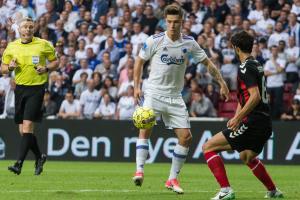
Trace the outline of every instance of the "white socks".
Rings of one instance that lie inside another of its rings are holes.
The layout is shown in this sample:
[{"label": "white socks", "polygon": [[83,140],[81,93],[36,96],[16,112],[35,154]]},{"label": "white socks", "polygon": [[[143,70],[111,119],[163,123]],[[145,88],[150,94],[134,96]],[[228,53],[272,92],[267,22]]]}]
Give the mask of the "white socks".
[{"label": "white socks", "polygon": [[136,146],[136,164],[137,172],[144,172],[144,167],[146,160],[148,156],[149,150],[149,139],[137,139]]},{"label": "white socks", "polygon": [[177,178],[178,174],[179,174],[182,167],[186,159],[187,153],[188,155],[189,148],[184,147],[178,144],[177,144],[174,149],[172,161],[172,164],[170,172],[169,180]]}]

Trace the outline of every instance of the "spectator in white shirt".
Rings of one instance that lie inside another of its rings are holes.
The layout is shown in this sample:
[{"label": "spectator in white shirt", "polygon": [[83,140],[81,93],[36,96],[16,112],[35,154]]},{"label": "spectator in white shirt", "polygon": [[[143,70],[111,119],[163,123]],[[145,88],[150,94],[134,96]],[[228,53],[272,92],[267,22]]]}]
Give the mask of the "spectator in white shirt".
[{"label": "spectator in white shirt", "polygon": [[136,103],[133,95],[134,93],[134,91],[133,86],[129,85],[127,89],[127,95],[121,97],[118,103],[117,112],[116,118],[120,120],[127,120],[132,119],[132,116],[134,112],[136,107]]},{"label": "spectator in white shirt", "polygon": [[292,83],[293,85],[293,91],[296,91],[299,81],[299,69],[297,65],[296,66],[296,61],[299,60],[298,63],[300,60],[299,61],[300,52],[300,48],[297,46],[295,46],[295,39],[292,35],[290,38],[289,36],[289,41],[288,46],[289,46],[286,50],[285,48],[285,52],[287,56],[287,61],[288,63],[285,70],[286,74],[286,82],[288,83]]},{"label": "spectator in white shirt", "polygon": [[88,63],[87,59],[81,59],[80,62],[80,66],[81,68],[76,71],[73,77],[72,82],[74,84],[75,84],[81,81],[80,77],[81,73],[86,72],[88,75],[88,79],[92,79],[91,78],[93,72],[92,70],[88,68]]},{"label": "spectator in white shirt", "polygon": [[121,84],[118,91],[118,96],[119,98],[123,96],[127,95],[127,90],[129,86],[134,86],[133,75],[133,68],[128,68],[127,70],[127,74],[128,80],[125,81],[121,83]]},{"label": "spectator in white shirt", "polygon": [[299,18],[300,12],[300,0],[293,0],[293,5],[292,6],[291,13],[295,13],[298,17],[298,22],[300,20],[300,16]]},{"label": "spectator in white shirt", "polygon": [[273,27],[275,26],[275,22],[274,20],[270,18],[270,11],[268,7],[265,7],[263,10],[263,18],[257,21],[257,22],[254,29],[256,30],[256,33],[260,34],[258,35],[263,35],[263,36],[267,35],[267,29],[268,25],[272,25]]},{"label": "spectator in white shirt", "polygon": [[65,96],[65,100],[62,102],[58,115],[58,117],[65,119],[79,119],[81,114],[80,108],[80,104],[78,100],[74,98],[72,91],[68,91]]},{"label": "spectator in white shirt", "polygon": [[98,44],[99,46],[100,44],[100,43],[106,40],[107,38],[104,34],[104,32],[103,25],[99,24],[98,26],[97,24],[96,33],[97,34],[94,38],[94,43]]},{"label": "spectator in white shirt", "polygon": [[286,63],[286,61],[279,58],[278,55],[278,47],[276,46],[272,46],[271,51],[271,56],[270,60],[267,61],[264,67],[264,71],[265,75],[267,78],[267,89],[271,99],[271,105],[272,117],[276,119],[277,118],[279,118],[282,112],[283,103],[284,75],[284,71]]},{"label": "spectator in white shirt", "polygon": [[80,97],[80,101],[82,114],[83,118],[88,119],[92,119],[93,117],[93,115],[100,102],[100,92],[96,90],[95,89],[95,83],[93,79],[92,79],[88,81],[87,84],[88,89],[83,92],[82,93]]},{"label": "spectator in white shirt", "polygon": [[[4,107],[3,112],[0,116],[0,119],[9,118],[9,119],[13,119],[15,114],[15,92],[16,84],[14,79],[10,79],[9,83],[9,87],[7,88],[3,88],[3,92],[5,93]],[[4,85],[0,86],[3,87],[3,86]]]},{"label": "spectator in white shirt", "polygon": [[269,37],[268,44],[268,48],[269,48],[275,45],[278,46],[280,40],[281,40],[285,41],[286,45],[288,43],[288,39],[289,37],[288,33],[284,32],[283,31],[283,26],[282,22],[277,21],[275,27],[275,32]]},{"label": "spectator in white shirt", "polygon": [[119,60],[119,64],[117,68],[117,73],[121,73],[119,72],[124,68],[128,58],[133,56],[132,53],[133,47],[131,43],[127,43],[125,46],[125,52],[126,52],[125,56],[124,56]]},{"label": "spectator in white shirt", "polygon": [[297,15],[294,13],[290,13],[288,19],[288,26],[287,28],[289,35],[295,37],[295,42],[296,46],[299,46],[300,44],[300,25],[298,21],[297,23]]},{"label": "spectator in white shirt", "polygon": [[116,106],[114,102],[112,102],[110,97],[108,93],[107,93],[103,95],[103,98],[99,106],[96,110],[94,114],[95,119],[96,118],[107,119],[114,119],[116,108]]},{"label": "spectator in white shirt", "polygon": [[75,54],[76,59],[78,62],[78,60],[87,58],[86,51],[85,52],[86,41],[84,39],[80,39],[78,43],[78,49]]},{"label": "spectator in white shirt", "polygon": [[256,22],[262,19],[263,19],[263,9],[264,5],[263,0],[256,0],[255,3],[255,9],[250,11],[248,17],[248,18],[250,21],[252,25],[256,24]]},{"label": "spectator in white shirt", "polygon": [[133,45],[133,55],[138,55],[139,50],[142,46],[142,45],[146,40],[148,37],[148,35],[142,32],[141,24],[137,22],[135,24],[134,22],[133,29],[134,33],[131,38],[131,42]]}]

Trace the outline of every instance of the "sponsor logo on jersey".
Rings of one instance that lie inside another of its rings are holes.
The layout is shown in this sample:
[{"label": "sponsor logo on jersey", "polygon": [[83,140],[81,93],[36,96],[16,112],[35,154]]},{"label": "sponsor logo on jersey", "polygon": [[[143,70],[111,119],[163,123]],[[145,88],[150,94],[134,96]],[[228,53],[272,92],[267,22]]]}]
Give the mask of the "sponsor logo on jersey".
[{"label": "sponsor logo on jersey", "polygon": [[161,61],[166,64],[169,65],[173,64],[176,65],[181,65],[183,64],[185,60],[183,56],[182,56],[179,58],[170,56],[166,54],[162,54],[164,55],[161,55]]}]

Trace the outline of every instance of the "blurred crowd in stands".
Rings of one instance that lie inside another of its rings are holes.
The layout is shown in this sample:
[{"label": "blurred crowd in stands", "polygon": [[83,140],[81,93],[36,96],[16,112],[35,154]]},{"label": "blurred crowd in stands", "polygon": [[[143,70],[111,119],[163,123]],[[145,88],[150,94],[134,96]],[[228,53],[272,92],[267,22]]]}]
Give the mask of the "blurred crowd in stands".
[{"label": "blurred crowd in stands", "polygon": [[[273,118],[287,120],[300,119],[300,22],[300,0],[179,0],[175,1],[169,0],[44,0],[0,0],[0,58],[8,43],[18,38],[17,23],[21,18],[27,16],[36,20],[35,36],[48,40],[54,45],[59,61],[59,70],[49,73],[49,81],[44,99],[44,117],[50,119],[56,118],[71,119],[130,119],[136,106],[133,96],[133,67],[140,48],[150,35],[165,31],[166,23],[163,17],[163,11],[165,6],[171,3],[179,4],[185,11],[184,21],[182,30],[183,34],[194,37],[199,44],[220,70],[231,91],[231,101],[224,103],[220,98],[217,85],[207,71],[205,66],[194,62],[191,57],[188,63],[185,78],[185,85],[182,94],[192,117],[233,117],[236,104],[237,83],[236,78],[239,65],[229,39],[234,32],[243,29],[249,31],[255,38],[252,55],[263,65],[267,79],[267,89],[269,93]],[[15,87],[14,74],[0,76],[0,118],[14,118],[14,91]],[[150,68],[149,63],[145,63],[142,86],[146,84]]]}]

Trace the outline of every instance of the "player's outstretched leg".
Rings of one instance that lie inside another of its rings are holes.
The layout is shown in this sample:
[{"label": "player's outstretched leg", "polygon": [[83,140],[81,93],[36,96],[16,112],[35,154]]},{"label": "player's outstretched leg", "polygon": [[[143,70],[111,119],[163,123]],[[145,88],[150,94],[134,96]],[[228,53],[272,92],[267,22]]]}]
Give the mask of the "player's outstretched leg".
[{"label": "player's outstretched leg", "polygon": [[[255,158],[250,161],[247,162],[247,159],[246,161],[248,166],[252,171],[255,176],[260,180],[267,189],[268,190],[265,196],[265,198],[283,198],[283,194],[275,185],[263,164],[259,159]],[[244,161],[245,161],[243,157],[243,155],[241,155],[241,159]]]},{"label": "player's outstretched leg", "polygon": [[184,192],[182,188],[180,186],[179,182],[177,178],[182,168],[188,154],[189,148],[188,148],[191,143],[192,139],[192,136],[189,128],[179,128],[174,130],[178,138],[178,143],[175,147],[173,153],[172,163],[169,177],[165,184],[165,187],[179,194],[183,194]]},{"label": "player's outstretched leg", "polygon": [[231,187],[230,186],[227,176],[224,164],[222,158],[216,153],[225,150],[230,150],[231,148],[228,144],[228,143],[223,134],[222,133],[218,133],[212,138],[206,142],[203,146],[203,152],[208,166],[219,184],[221,189],[220,190],[214,197],[210,199],[215,200],[228,200],[235,199],[235,194]]},{"label": "player's outstretched leg", "polygon": [[151,130],[140,130],[140,135],[138,140],[137,138],[136,147],[136,171],[132,179],[133,179],[134,184],[137,186],[141,186],[143,182],[144,178],[144,167],[146,160],[148,156],[149,150],[149,139],[145,139],[145,138],[149,138],[151,133]]}]

